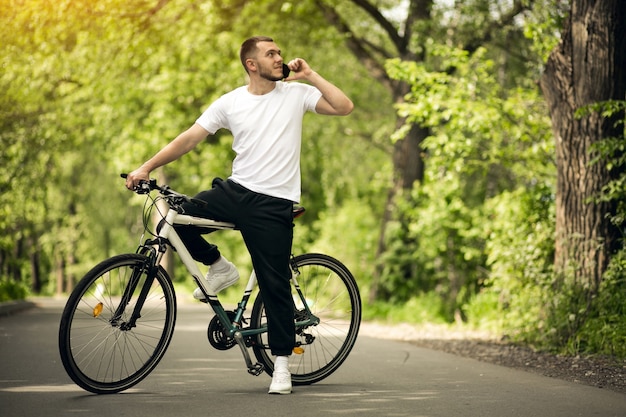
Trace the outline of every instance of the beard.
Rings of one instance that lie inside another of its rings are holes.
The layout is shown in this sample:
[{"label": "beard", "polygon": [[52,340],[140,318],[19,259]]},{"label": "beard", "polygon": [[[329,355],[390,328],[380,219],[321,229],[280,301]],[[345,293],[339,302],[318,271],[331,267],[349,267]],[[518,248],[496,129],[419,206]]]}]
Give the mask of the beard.
[{"label": "beard", "polygon": [[272,74],[278,69],[272,68],[267,68],[261,67],[259,72],[259,76],[267,80],[275,82],[277,81],[281,81],[283,78],[282,71],[282,67],[280,70],[282,75],[278,76]]}]

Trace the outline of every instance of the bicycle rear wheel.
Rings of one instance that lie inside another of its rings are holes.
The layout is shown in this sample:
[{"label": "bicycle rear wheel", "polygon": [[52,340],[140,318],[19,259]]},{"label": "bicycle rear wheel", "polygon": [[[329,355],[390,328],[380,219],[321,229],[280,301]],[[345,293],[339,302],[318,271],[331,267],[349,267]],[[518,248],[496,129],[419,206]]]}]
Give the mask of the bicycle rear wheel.
[{"label": "bicycle rear wheel", "polygon": [[[353,347],[357,337],[361,319],[361,301],[358,287],[350,271],[339,261],[329,256],[320,254],[304,254],[294,258],[293,264],[297,273],[296,278],[306,303],[314,315],[320,319],[320,324],[296,328],[296,341],[300,352],[290,355],[289,366],[293,385],[308,385],[319,381],[329,376],[344,362]],[[272,375],[274,367],[273,358],[269,349],[267,332],[258,336],[256,343],[252,347],[256,358],[262,364],[268,374]],[[255,301],[251,315],[251,327],[258,328],[266,325],[266,316],[262,297],[258,296]],[[293,295],[296,308],[295,315],[296,322],[304,317],[304,304],[294,286]]]},{"label": "bicycle rear wheel", "polygon": [[[59,349],[62,362],[68,374],[75,383],[84,389],[97,394],[116,393],[132,387],[148,375],[156,366],[165,353],[173,334],[176,312],[176,303],[174,291],[171,281],[163,269],[159,267],[149,290],[135,327],[127,326],[147,277],[148,257],[137,254],[126,254],[116,256],[102,262],[85,275],[70,295],[62,315],[59,331]],[[115,317],[126,289],[133,288],[131,296],[120,317]],[[132,279],[137,279],[137,286],[128,286]]]}]

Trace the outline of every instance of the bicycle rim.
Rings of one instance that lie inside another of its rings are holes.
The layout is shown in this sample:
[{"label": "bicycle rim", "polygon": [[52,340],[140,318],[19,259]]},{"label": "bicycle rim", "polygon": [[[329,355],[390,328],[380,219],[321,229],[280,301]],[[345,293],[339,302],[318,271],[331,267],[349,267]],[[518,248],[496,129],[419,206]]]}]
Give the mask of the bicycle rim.
[{"label": "bicycle rim", "polygon": [[[293,259],[299,272],[297,280],[306,302],[312,313],[320,319],[319,325],[296,329],[296,341],[300,348],[300,353],[295,353],[290,356],[289,365],[293,385],[305,385],[317,382],[329,376],[344,362],[353,347],[357,337],[361,319],[361,302],[357,284],[348,269],[336,259],[322,254],[304,254]],[[259,336],[253,350],[258,361],[263,364],[267,373],[271,375],[273,371],[273,359],[268,345],[267,332]],[[267,324],[262,298],[256,297],[251,318],[253,327],[259,327]],[[296,307],[296,318],[304,306],[294,288],[293,294]]]},{"label": "bicycle rim", "polygon": [[[125,330],[121,324],[128,321],[135,307],[137,299],[146,279],[145,256],[129,253],[111,258],[94,267],[78,284],[70,296],[63,312],[59,332],[59,346],[62,362],[68,374],[76,384],[88,391],[100,394],[120,392],[137,384],[151,372],[163,356],[173,335],[176,311],[176,303],[172,284],[164,270],[159,269],[149,291],[135,327]],[[139,282],[122,315],[116,323],[112,320],[131,277],[135,271],[141,271]]]}]

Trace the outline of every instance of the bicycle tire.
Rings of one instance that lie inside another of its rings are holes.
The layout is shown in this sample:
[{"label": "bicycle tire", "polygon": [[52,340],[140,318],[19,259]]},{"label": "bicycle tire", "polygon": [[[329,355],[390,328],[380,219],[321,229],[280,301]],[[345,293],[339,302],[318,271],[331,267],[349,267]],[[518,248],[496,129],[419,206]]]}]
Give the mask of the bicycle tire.
[{"label": "bicycle tire", "polygon": [[[313,314],[320,318],[320,324],[296,330],[296,340],[301,343],[302,353],[291,355],[289,361],[292,383],[296,385],[309,385],[320,381],[335,372],[348,356],[356,341],[361,321],[361,301],[357,283],[348,269],[337,259],[321,254],[312,253],[300,255],[294,258],[294,263],[300,273],[297,277],[298,283]],[[256,358],[264,367],[265,372],[271,376],[274,368],[273,358],[269,349],[267,332],[258,336],[252,347]],[[251,327],[257,328],[266,325],[266,319],[262,296],[256,296],[251,315]],[[298,304],[303,307],[293,286],[293,294],[296,305],[296,316],[299,309]],[[315,337],[312,342],[305,342],[307,335]]]},{"label": "bicycle tire", "polygon": [[112,320],[124,290],[133,271],[141,271],[140,280],[120,320],[124,322],[130,317],[146,277],[147,256],[137,254],[125,254],[112,257],[98,264],[81,279],[69,297],[62,315],[59,330],[59,351],[64,368],[72,380],[83,389],[96,394],[108,394],[123,391],[139,383],[155,368],[163,356],[172,338],[176,319],[176,300],[173,285],[165,270],[159,267],[135,327],[123,330],[119,324],[113,324]]}]

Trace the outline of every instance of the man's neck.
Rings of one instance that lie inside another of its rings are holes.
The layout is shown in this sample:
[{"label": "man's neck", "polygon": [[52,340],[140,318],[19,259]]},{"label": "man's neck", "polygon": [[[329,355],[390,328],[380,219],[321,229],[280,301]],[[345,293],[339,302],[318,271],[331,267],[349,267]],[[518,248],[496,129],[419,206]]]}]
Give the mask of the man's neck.
[{"label": "man's neck", "polygon": [[259,80],[251,80],[250,84],[248,85],[247,89],[250,94],[257,95],[262,95],[272,92],[276,85],[276,82],[263,79]]}]

